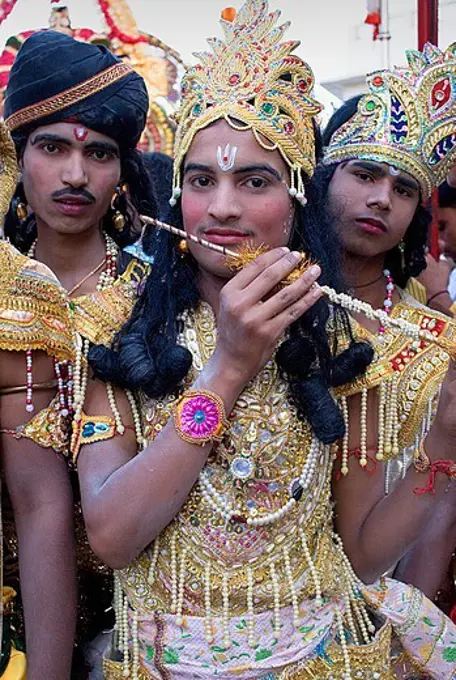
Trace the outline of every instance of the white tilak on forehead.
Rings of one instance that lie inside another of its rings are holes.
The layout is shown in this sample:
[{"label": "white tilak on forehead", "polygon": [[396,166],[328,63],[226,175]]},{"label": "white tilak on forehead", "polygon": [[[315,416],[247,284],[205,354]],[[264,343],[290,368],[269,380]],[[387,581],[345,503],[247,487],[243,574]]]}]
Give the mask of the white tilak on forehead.
[{"label": "white tilak on forehead", "polygon": [[228,171],[234,167],[235,159],[238,148],[236,146],[230,147],[232,146],[228,143],[223,151],[220,145],[217,148],[217,160],[218,164],[222,171]]},{"label": "white tilak on forehead", "polygon": [[389,166],[389,173],[393,176],[399,176],[401,171],[397,168],[392,166]]}]

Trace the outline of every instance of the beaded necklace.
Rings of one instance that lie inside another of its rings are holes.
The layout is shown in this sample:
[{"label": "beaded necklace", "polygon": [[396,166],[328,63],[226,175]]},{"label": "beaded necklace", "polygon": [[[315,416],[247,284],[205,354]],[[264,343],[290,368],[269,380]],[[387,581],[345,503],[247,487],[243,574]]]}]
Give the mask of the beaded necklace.
[{"label": "beaded necklace", "polygon": [[[54,362],[54,366],[58,388],[58,399],[60,414],[65,418],[71,414],[75,416],[81,413],[87,385],[88,372],[87,357],[89,349],[89,343],[76,333],[76,349],[74,367],[71,361]],[[78,289],[95,273],[104,265],[97,282],[96,291],[103,291],[113,285],[117,277],[117,263],[119,248],[113,239],[106,233],[102,232],[105,243],[106,253],[102,262],[93,270],[84,276],[68,293],[69,298]],[[26,351],[26,412],[33,412],[34,408],[33,401],[33,370],[32,351]],[[27,256],[31,258],[35,257],[37,238],[28,250]],[[70,307],[74,312],[75,304],[71,301]]]}]

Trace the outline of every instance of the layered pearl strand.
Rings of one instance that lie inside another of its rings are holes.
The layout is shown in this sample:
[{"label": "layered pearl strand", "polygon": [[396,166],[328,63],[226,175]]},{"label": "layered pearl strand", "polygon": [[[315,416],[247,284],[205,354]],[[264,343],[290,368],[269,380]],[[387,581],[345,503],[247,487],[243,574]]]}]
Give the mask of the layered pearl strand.
[{"label": "layered pearl strand", "polygon": [[[105,265],[99,277],[96,287],[96,291],[102,291],[111,286],[115,281],[117,277],[117,261],[119,252],[119,248],[113,239],[108,234],[103,231],[102,233],[105,244],[106,253],[103,263]],[[31,258],[35,258],[37,239],[34,240],[27,253],[27,256]],[[86,275],[79,283],[74,286],[70,292],[70,294],[74,293],[89,277]],[[90,273],[90,277],[93,273],[93,272]]]},{"label": "layered pearl strand", "polygon": [[32,350],[27,349],[25,354],[26,356],[26,404],[25,408],[27,412],[31,413],[34,411],[33,398],[33,365]]},{"label": "layered pearl strand", "polygon": [[[247,526],[260,527],[275,523],[283,518],[295,505],[310,487],[318,466],[319,459],[322,452],[328,453],[329,449],[320,443],[317,438],[313,437],[309,452],[299,477],[294,483],[290,491],[290,498],[277,510],[259,515],[250,512],[246,519]],[[225,522],[229,522],[233,517],[241,515],[241,510],[233,506],[230,501],[217,491],[209,480],[208,470],[203,469],[199,476],[199,482],[203,498],[206,502]]]},{"label": "layered pearl strand", "polygon": [[[398,417],[398,405],[397,380],[394,375],[389,381],[382,381],[378,388],[378,443],[376,455],[376,459],[380,461],[388,454],[398,455],[399,451],[398,442],[398,432],[400,428]],[[359,463],[361,467],[366,467],[368,463],[368,389],[364,387],[361,391],[360,418],[360,454]],[[393,305],[392,299],[395,287],[390,271],[386,269],[382,272],[386,279],[386,289],[383,310],[377,310],[377,317],[382,314],[388,319],[388,323],[381,323],[378,331],[379,335],[383,335],[389,322],[392,326],[400,321],[409,326],[414,325],[404,321],[390,318]],[[350,424],[349,419],[349,411],[346,397],[340,397],[340,404],[345,426],[345,432],[342,443],[341,475],[348,475],[349,441]],[[421,330],[417,325],[415,333],[421,334]]]}]

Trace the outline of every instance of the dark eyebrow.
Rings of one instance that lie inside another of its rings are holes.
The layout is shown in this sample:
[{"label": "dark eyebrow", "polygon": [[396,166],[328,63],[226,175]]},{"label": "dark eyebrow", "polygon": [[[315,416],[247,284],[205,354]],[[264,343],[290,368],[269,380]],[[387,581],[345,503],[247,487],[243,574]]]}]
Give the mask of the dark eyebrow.
[{"label": "dark eyebrow", "polygon": [[98,150],[105,151],[119,157],[119,150],[117,146],[108,142],[102,141],[93,141],[85,146],[84,149],[89,151]]},{"label": "dark eyebrow", "polygon": [[214,172],[213,168],[211,166],[197,163],[190,163],[184,167],[184,175],[189,172],[193,171],[210,172]]},{"label": "dark eyebrow", "polygon": [[[356,160],[351,163],[350,167],[353,167],[367,170],[378,177],[382,177],[386,176],[387,172],[380,164],[373,162],[362,160]],[[401,174],[395,177],[396,184],[407,188],[414,191],[419,191],[419,186],[416,181]]]},{"label": "dark eyebrow", "polygon": [[[240,167],[235,169],[232,174],[236,175],[254,172],[267,172],[280,182],[282,178],[280,173],[271,166],[267,164],[261,164],[259,165],[252,165]],[[184,169],[184,175],[189,172],[193,171],[208,172],[215,172],[213,168],[209,165],[194,163],[189,163]]]},{"label": "dark eyebrow", "polygon": [[[62,144],[66,146],[72,146],[73,142],[67,138],[53,133],[40,133],[31,141],[32,147],[39,143],[53,143]],[[84,150],[92,151],[95,150],[101,150],[119,156],[119,151],[117,146],[108,142],[102,141],[93,141],[84,146]]]},{"label": "dark eyebrow", "polygon": [[62,137],[56,134],[48,133],[39,133],[31,142],[32,146],[42,142],[53,143],[66,144],[64,145],[71,146],[71,141],[64,137]]},{"label": "dark eyebrow", "polygon": [[265,172],[271,175],[279,181],[281,181],[282,177],[278,171],[268,164],[261,164],[257,165],[253,165],[245,166],[235,169],[233,172],[234,175],[255,172]]},{"label": "dark eyebrow", "polygon": [[373,162],[362,160],[352,160],[349,167],[354,168],[363,169],[368,171],[379,177],[382,177],[386,175],[386,171],[380,164]]}]

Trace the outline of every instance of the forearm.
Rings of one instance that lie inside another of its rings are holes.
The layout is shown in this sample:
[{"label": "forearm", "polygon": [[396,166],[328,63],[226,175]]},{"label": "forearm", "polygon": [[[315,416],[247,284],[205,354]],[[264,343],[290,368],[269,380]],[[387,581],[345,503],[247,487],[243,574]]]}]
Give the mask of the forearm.
[{"label": "forearm", "polygon": [[404,478],[392,493],[382,497],[367,516],[356,535],[355,541],[346,547],[355,570],[362,580],[367,583],[372,582],[394,566],[408,551],[425,530],[433,515],[438,509],[441,502],[456,502],[456,486],[452,487],[446,475],[438,474],[435,481],[435,493],[415,494],[413,489],[425,486],[427,475],[416,472],[412,466]]},{"label": "forearm", "polygon": [[21,591],[24,608],[27,654],[27,680],[65,680],[70,678],[76,619],[76,576],[74,542],[71,520],[67,517],[59,521],[56,517],[59,508],[52,505],[32,513],[15,516],[18,536]]},{"label": "forearm", "polygon": [[[90,480],[91,454],[107,444],[93,444],[79,461],[83,505],[89,539],[93,550],[111,567],[120,568],[131,562],[174,518],[186,500],[202,469],[212,448],[210,443],[200,446],[183,441],[177,432],[171,419],[156,439],[143,451],[112,471],[95,489]],[[191,388],[210,390],[221,396],[228,413],[232,407],[242,387],[237,379],[231,379],[228,373],[216,374],[209,363],[204,371]]]}]

